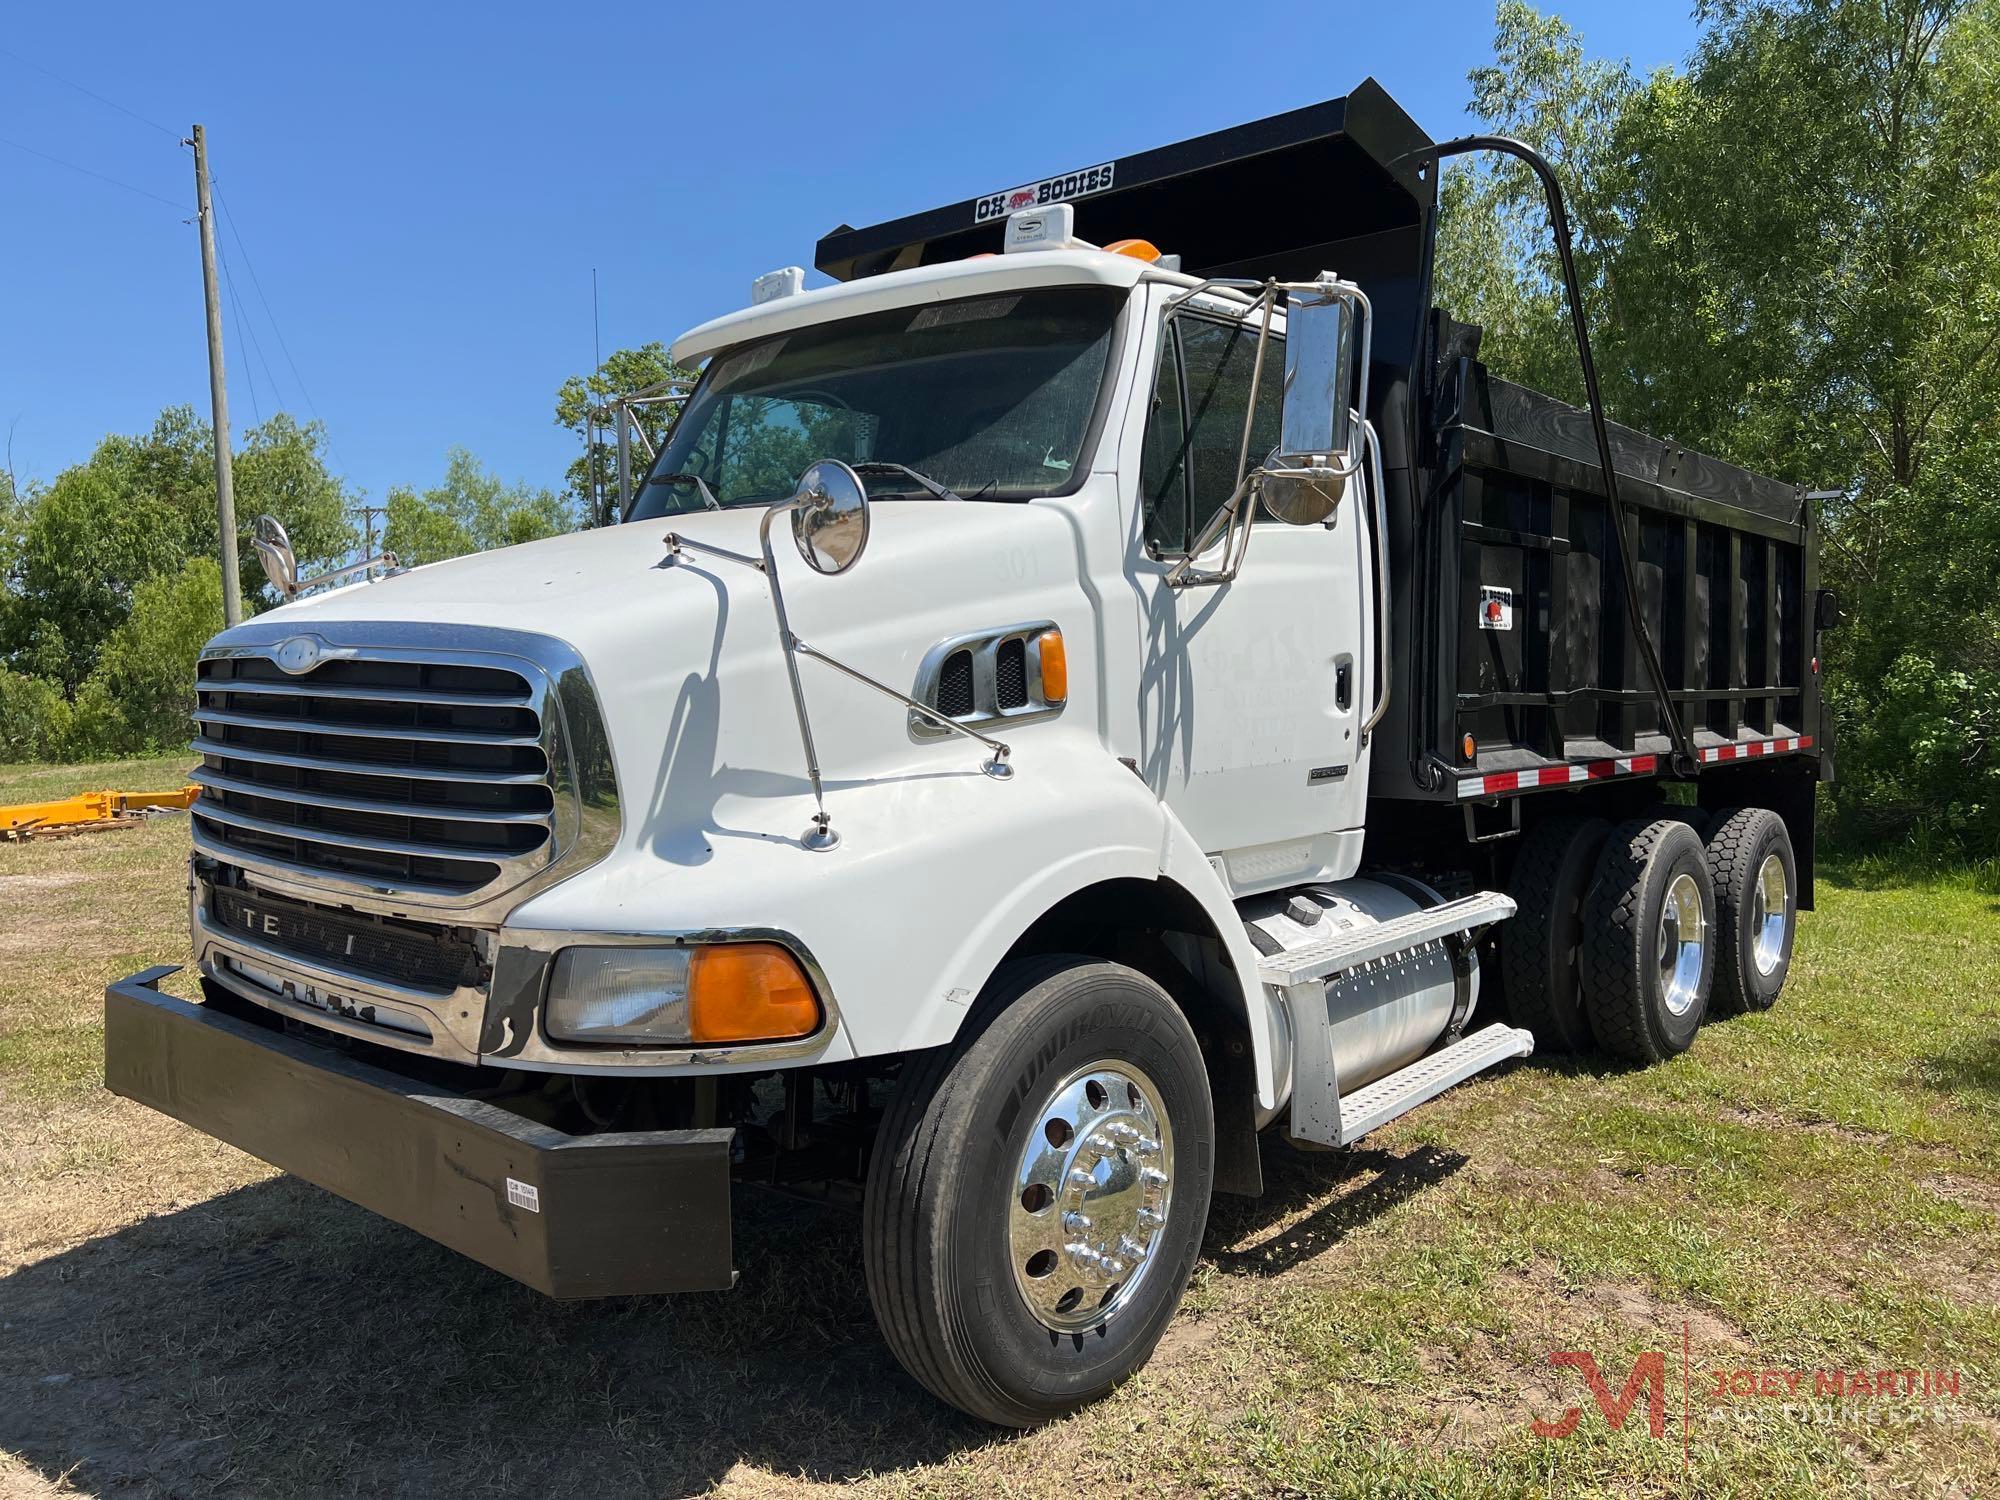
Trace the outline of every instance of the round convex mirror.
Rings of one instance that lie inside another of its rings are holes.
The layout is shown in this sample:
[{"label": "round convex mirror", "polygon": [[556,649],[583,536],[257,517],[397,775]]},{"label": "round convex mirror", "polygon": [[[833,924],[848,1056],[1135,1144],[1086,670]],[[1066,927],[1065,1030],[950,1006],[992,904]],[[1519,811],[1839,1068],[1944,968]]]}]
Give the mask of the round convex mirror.
[{"label": "round convex mirror", "polygon": [[275,517],[267,513],[259,516],[254,524],[252,540],[268,580],[281,596],[289,598],[297,591],[296,560],[285,526]]},{"label": "round convex mirror", "polygon": [[1346,477],[1312,478],[1274,474],[1267,475],[1262,484],[1262,503],[1265,510],[1279,521],[1296,526],[1318,525],[1333,515],[1344,493]]},{"label": "round convex mirror", "polygon": [[833,575],[844,573],[858,562],[869,537],[869,505],[864,485],[855,471],[842,461],[827,459],[812,464],[801,476],[793,502],[792,525],[794,540],[803,559],[818,573]]}]

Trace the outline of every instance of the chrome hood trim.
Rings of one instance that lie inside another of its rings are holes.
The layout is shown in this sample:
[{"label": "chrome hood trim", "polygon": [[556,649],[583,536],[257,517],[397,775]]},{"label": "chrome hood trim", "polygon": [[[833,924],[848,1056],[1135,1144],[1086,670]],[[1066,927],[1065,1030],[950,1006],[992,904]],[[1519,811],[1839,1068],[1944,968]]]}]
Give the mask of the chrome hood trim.
[{"label": "chrome hood trim", "polygon": [[[552,802],[550,840],[531,856],[502,862],[500,875],[476,891],[456,892],[333,872],[315,873],[226,844],[194,827],[196,856],[241,869],[253,884],[279,893],[382,915],[403,916],[468,926],[497,927],[509,911],[542,890],[605,859],[621,833],[622,808],[601,701],[581,655],[553,636],[499,628],[428,622],[348,621],[280,616],[246,623],[215,637],[201,652],[202,661],[252,656],[271,660],[288,673],[303,670],[289,663],[347,659],[498,667],[517,673],[529,683],[529,703],[538,716]],[[273,752],[251,757],[238,753],[236,758],[287,761]],[[197,739],[196,751],[220,753]],[[207,793],[191,810],[199,819]]]}]

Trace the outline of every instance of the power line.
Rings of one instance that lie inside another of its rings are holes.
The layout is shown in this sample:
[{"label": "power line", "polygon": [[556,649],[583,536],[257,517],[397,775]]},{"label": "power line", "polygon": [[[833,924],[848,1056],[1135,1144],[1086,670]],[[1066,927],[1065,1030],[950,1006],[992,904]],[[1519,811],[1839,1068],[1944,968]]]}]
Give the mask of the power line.
[{"label": "power line", "polygon": [[[270,326],[296,384],[313,419],[325,426],[293,357],[269,302],[234,217],[218,190],[216,196],[224,220],[228,223],[231,235],[236,242]],[[340,461],[329,431],[327,441],[329,453]]]},{"label": "power line", "polygon": [[[248,346],[264,369],[265,377],[277,409],[282,410],[284,402],[281,389],[275,379],[251,321],[247,337]],[[235,285],[226,253],[218,250],[225,285],[236,307],[240,341],[244,337],[243,326],[247,320],[243,311],[240,294]],[[253,411],[257,411],[254,378],[252,384],[252,397]],[[245,364],[246,376],[252,373],[247,358]]]},{"label": "power line", "polygon": [[178,132],[51,70],[1,45],[0,53],[33,70],[87,97],[136,121],[160,132],[177,141],[181,138]]},{"label": "power line", "polygon": [[[241,301],[230,275],[226,257],[219,257],[225,286],[234,309],[239,347],[247,352],[242,366],[257,425],[262,426],[261,408],[258,398],[253,366],[247,356],[250,345],[245,334]],[[274,388],[273,392],[274,402],[279,399]]]},{"label": "power line", "polygon": [[20,142],[0,136],[0,145],[8,146],[56,165],[167,206],[178,215],[186,216],[186,205],[72,162],[67,161]]}]

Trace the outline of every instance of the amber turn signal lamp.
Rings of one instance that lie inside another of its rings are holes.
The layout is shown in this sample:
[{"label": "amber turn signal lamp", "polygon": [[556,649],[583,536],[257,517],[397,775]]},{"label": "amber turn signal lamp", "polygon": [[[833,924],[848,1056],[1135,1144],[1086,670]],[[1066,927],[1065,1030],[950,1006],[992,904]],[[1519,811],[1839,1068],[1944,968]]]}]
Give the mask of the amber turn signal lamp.
[{"label": "amber turn signal lamp", "polygon": [[1060,629],[1050,629],[1040,635],[1037,642],[1043,696],[1051,704],[1065,703],[1067,699],[1067,673],[1066,650]]},{"label": "amber turn signal lamp", "polygon": [[811,1035],[821,1024],[822,1012],[811,983],[797,959],[784,947],[771,943],[728,943],[694,947],[689,980],[689,1030],[694,1043],[727,1043],[792,1039]]}]

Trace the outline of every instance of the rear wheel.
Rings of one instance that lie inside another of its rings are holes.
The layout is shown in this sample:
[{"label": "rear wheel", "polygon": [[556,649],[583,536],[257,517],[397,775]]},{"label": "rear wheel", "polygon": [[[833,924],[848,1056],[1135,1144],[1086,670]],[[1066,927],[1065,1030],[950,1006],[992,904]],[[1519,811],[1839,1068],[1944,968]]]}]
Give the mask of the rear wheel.
[{"label": "rear wheel", "polygon": [[1581,950],[1585,1006],[1595,1038],[1607,1053],[1635,1062],[1655,1063],[1679,1054],[1691,1044],[1705,1014],[1715,969],[1714,894],[1702,842],[1684,821],[1662,818],[1624,823],[1608,836],[1584,903],[1584,933]]},{"label": "rear wheel", "polygon": [[1578,949],[1582,931],[1582,903],[1610,825],[1597,818],[1561,817],[1542,823],[1525,834],[1508,889],[1518,905],[1516,915],[1501,926],[1500,950],[1503,980],[1511,1019],[1534,1034],[1538,1051],[1583,1053],[1594,1043],[1578,980]]},{"label": "rear wheel", "polygon": [[1157,983],[1124,966],[1073,957],[1029,961],[1003,969],[982,1004],[985,1026],[908,1066],[877,1138],[864,1207],[864,1253],[870,1294],[888,1345],[911,1374],[941,1399],[990,1422],[1023,1428],[1058,1417],[1107,1393],[1146,1361],[1174,1313],[1194,1264],[1207,1215],[1213,1167],[1213,1115],[1204,1063],[1186,1017]]},{"label": "rear wheel", "polygon": [[1719,816],[1707,843],[1707,861],[1716,896],[1718,944],[1714,1004],[1717,1014],[1730,1015],[1768,1009],[1776,1003],[1788,975],[1796,924],[1797,863],[1785,823],[1776,813],[1764,808],[1742,808]]}]

